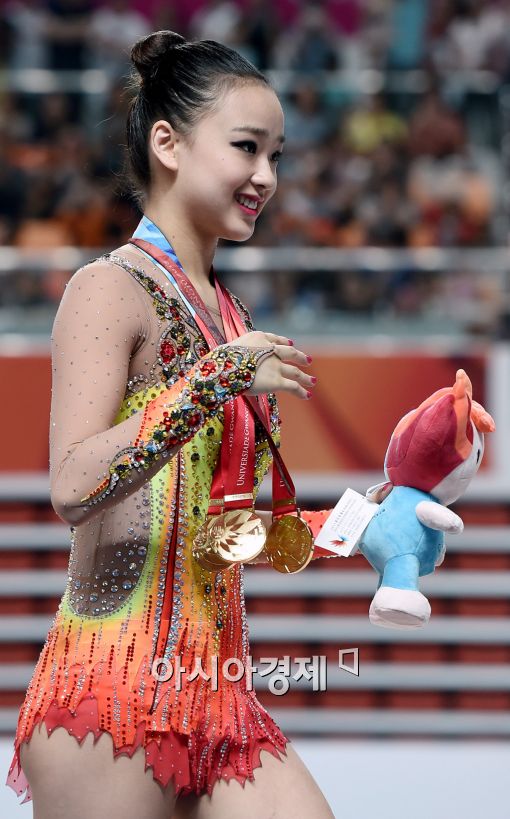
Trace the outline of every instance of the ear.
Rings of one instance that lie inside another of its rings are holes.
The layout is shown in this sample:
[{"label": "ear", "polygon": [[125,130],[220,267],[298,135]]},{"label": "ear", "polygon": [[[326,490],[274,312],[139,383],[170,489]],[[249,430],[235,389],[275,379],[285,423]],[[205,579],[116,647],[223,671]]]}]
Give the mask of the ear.
[{"label": "ear", "polygon": [[158,120],[153,125],[150,132],[149,143],[155,158],[167,169],[173,171],[177,171],[178,167],[178,149],[180,142],[180,137],[178,133],[168,121],[164,120]]},{"label": "ear", "polygon": [[495,423],[490,414],[476,401],[472,401],[471,412],[471,417],[476,428],[480,432],[486,433],[495,431]]},{"label": "ear", "polygon": [[472,398],[472,384],[467,374],[462,368],[456,371],[456,381],[452,389],[454,395],[457,400],[463,398],[467,394],[471,400]]}]

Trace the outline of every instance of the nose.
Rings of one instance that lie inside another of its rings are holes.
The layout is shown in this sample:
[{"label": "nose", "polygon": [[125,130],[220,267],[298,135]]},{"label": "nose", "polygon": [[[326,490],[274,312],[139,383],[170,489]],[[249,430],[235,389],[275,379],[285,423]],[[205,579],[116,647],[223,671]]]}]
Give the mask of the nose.
[{"label": "nose", "polygon": [[269,158],[264,156],[260,156],[252,174],[251,181],[260,193],[262,188],[264,191],[273,192],[276,187],[276,165],[270,162]]}]

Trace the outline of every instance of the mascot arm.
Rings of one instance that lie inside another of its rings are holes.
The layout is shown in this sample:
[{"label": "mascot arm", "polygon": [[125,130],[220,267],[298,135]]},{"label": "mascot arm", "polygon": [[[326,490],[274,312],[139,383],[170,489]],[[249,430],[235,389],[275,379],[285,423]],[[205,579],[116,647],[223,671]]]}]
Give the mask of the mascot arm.
[{"label": "mascot arm", "polygon": [[424,525],[432,529],[445,532],[452,534],[462,533],[464,526],[462,519],[451,510],[441,504],[431,501],[420,501],[416,507],[416,515],[419,521]]}]

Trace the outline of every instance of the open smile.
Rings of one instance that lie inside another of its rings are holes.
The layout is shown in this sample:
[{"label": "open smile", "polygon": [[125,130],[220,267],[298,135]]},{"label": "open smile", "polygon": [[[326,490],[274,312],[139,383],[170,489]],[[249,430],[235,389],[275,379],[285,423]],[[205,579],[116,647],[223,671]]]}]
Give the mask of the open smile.
[{"label": "open smile", "polygon": [[261,202],[242,195],[236,195],[235,197],[236,201],[244,213],[254,216],[256,216],[260,210]]}]

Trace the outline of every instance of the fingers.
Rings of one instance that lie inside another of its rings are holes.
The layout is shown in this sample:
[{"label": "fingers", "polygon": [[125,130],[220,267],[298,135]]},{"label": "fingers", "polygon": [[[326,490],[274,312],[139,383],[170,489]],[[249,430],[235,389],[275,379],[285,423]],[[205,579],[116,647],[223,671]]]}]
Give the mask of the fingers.
[{"label": "fingers", "polygon": [[311,390],[317,382],[316,378],[302,371],[311,364],[312,360],[311,356],[296,348],[291,340],[286,337],[260,331],[253,331],[235,340],[238,344],[268,352],[268,356],[262,356],[257,364],[257,372],[253,385],[247,390],[248,394],[257,395],[263,393],[281,391],[287,391],[303,399],[311,399]]},{"label": "fingers", "polygon": [[297,348],[276,343],[275,350],[276,355],[284,362],[292,363],[301,366],[309,366],[312,361],[311,357],[302,351],[297,349]]},{"label": "fingers", "polygon": [[280,390],[288,392],[294,395],[299,398],[309,400],[311,397],[311,392],[306,388],[300,384],[297,380],[293,380],[285,378],[281,378],[281,383]]},{"label": "fingers", "polygon": [[274,343],[279,345],[283,345],[286,347],[293,347],[294,342],[286,337],[267,332],[263,333],[269,342]]},{"label": "fingers", "polygon": [[309,399],[311,395],[310,391],[316,383],[316,378],[303,372],[297,367],[288,364],[282,363],[280,367],[280,371],[282,378],[285,383],[282,389],[287,389],[300,397]]}]

